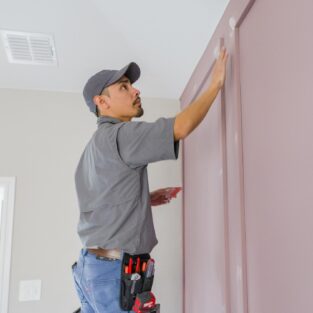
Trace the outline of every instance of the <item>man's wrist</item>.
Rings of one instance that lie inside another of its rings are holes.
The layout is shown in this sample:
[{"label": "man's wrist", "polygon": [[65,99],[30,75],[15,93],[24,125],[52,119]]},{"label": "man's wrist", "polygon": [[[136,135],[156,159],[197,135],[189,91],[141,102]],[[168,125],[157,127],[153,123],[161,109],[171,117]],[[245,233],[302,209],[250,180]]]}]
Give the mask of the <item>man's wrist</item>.
[{"label": "man's wrist", "polygon": [[210,85],[209,88],[210,90],[211,88],[212,92],[218,93],[220,90],[222,86],[221,83],[216,81],[212,80]]}]

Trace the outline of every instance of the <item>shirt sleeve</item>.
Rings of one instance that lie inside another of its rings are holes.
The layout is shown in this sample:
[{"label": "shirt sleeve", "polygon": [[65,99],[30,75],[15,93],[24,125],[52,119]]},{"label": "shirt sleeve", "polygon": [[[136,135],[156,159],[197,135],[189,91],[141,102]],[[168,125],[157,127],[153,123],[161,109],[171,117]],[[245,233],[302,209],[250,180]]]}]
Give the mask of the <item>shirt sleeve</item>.
[{"label": "shirt sleeve", "polygon": [[175,117],[173,118],[160,118],[156,121],[152,123],[146,122],[126,122],[119,128],[117,136],[117,144],[119,153],[123,161],[129,166],[133,168],[145,165],[154,162],[164,160],[177,159],[179,151],[179,141],[174,142],[174,125]]}]

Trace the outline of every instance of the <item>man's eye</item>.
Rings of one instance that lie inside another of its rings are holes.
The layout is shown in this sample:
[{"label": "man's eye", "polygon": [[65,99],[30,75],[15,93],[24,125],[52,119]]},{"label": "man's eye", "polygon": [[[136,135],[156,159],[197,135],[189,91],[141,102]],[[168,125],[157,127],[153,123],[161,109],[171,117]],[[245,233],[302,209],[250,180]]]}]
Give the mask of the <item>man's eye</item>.
[{"label": "man's eye", "polygon": [[122,88],[123,89],[127,89],[127,86],[126,85],[122,85],[121,89]]}]

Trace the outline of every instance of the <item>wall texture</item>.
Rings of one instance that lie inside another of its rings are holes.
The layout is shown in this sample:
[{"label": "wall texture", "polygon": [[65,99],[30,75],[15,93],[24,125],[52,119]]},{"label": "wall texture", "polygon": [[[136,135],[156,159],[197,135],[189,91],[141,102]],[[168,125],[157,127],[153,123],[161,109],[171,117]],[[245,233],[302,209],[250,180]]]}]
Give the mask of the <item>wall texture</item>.
[{"label": "wall texture", "polygon": [[[1,144],[0,167],[0,176],[16,176],[16,194],[10,287],[9,313],[72,313],[79,305],[72,282],[70,267],[77,257],[81,246],[75,229],[78,219],[78,210],[74,182],[74,172],[82,150],[96,128],[96,118],[89,112],[80,94],[0,89],[0,140]],[[181,194],[177,199],[168,205],[153,208],[154,219],[159,242],[152,254],[157,260],[154,292],[165,311],[180,313],[182,309],[180,304],[182,299],[182,273]],[[177,161],[164,161],[149,166],[150,190],[175,185],[181,185],[181,158]],[[144,120],[152,121],[161,116],[174,116],[179,110],[179,101],[151,99],[142,99],[145,111]],[[40,301],[32,302],[18,302],[19,281],[42,279],[42,292]]]}]

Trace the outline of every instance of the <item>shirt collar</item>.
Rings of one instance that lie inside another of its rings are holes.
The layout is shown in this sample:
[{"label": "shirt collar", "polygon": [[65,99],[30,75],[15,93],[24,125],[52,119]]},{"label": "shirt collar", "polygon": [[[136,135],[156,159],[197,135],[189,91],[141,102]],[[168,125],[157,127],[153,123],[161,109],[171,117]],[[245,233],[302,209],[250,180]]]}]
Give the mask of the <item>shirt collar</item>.
[{"label": "shirt collar", "polygon": [[108,116],[99,116],[97,122],[98,126],[99,126],[104,123],[110,123],[114,124],[122,122],[120,119]]}]

